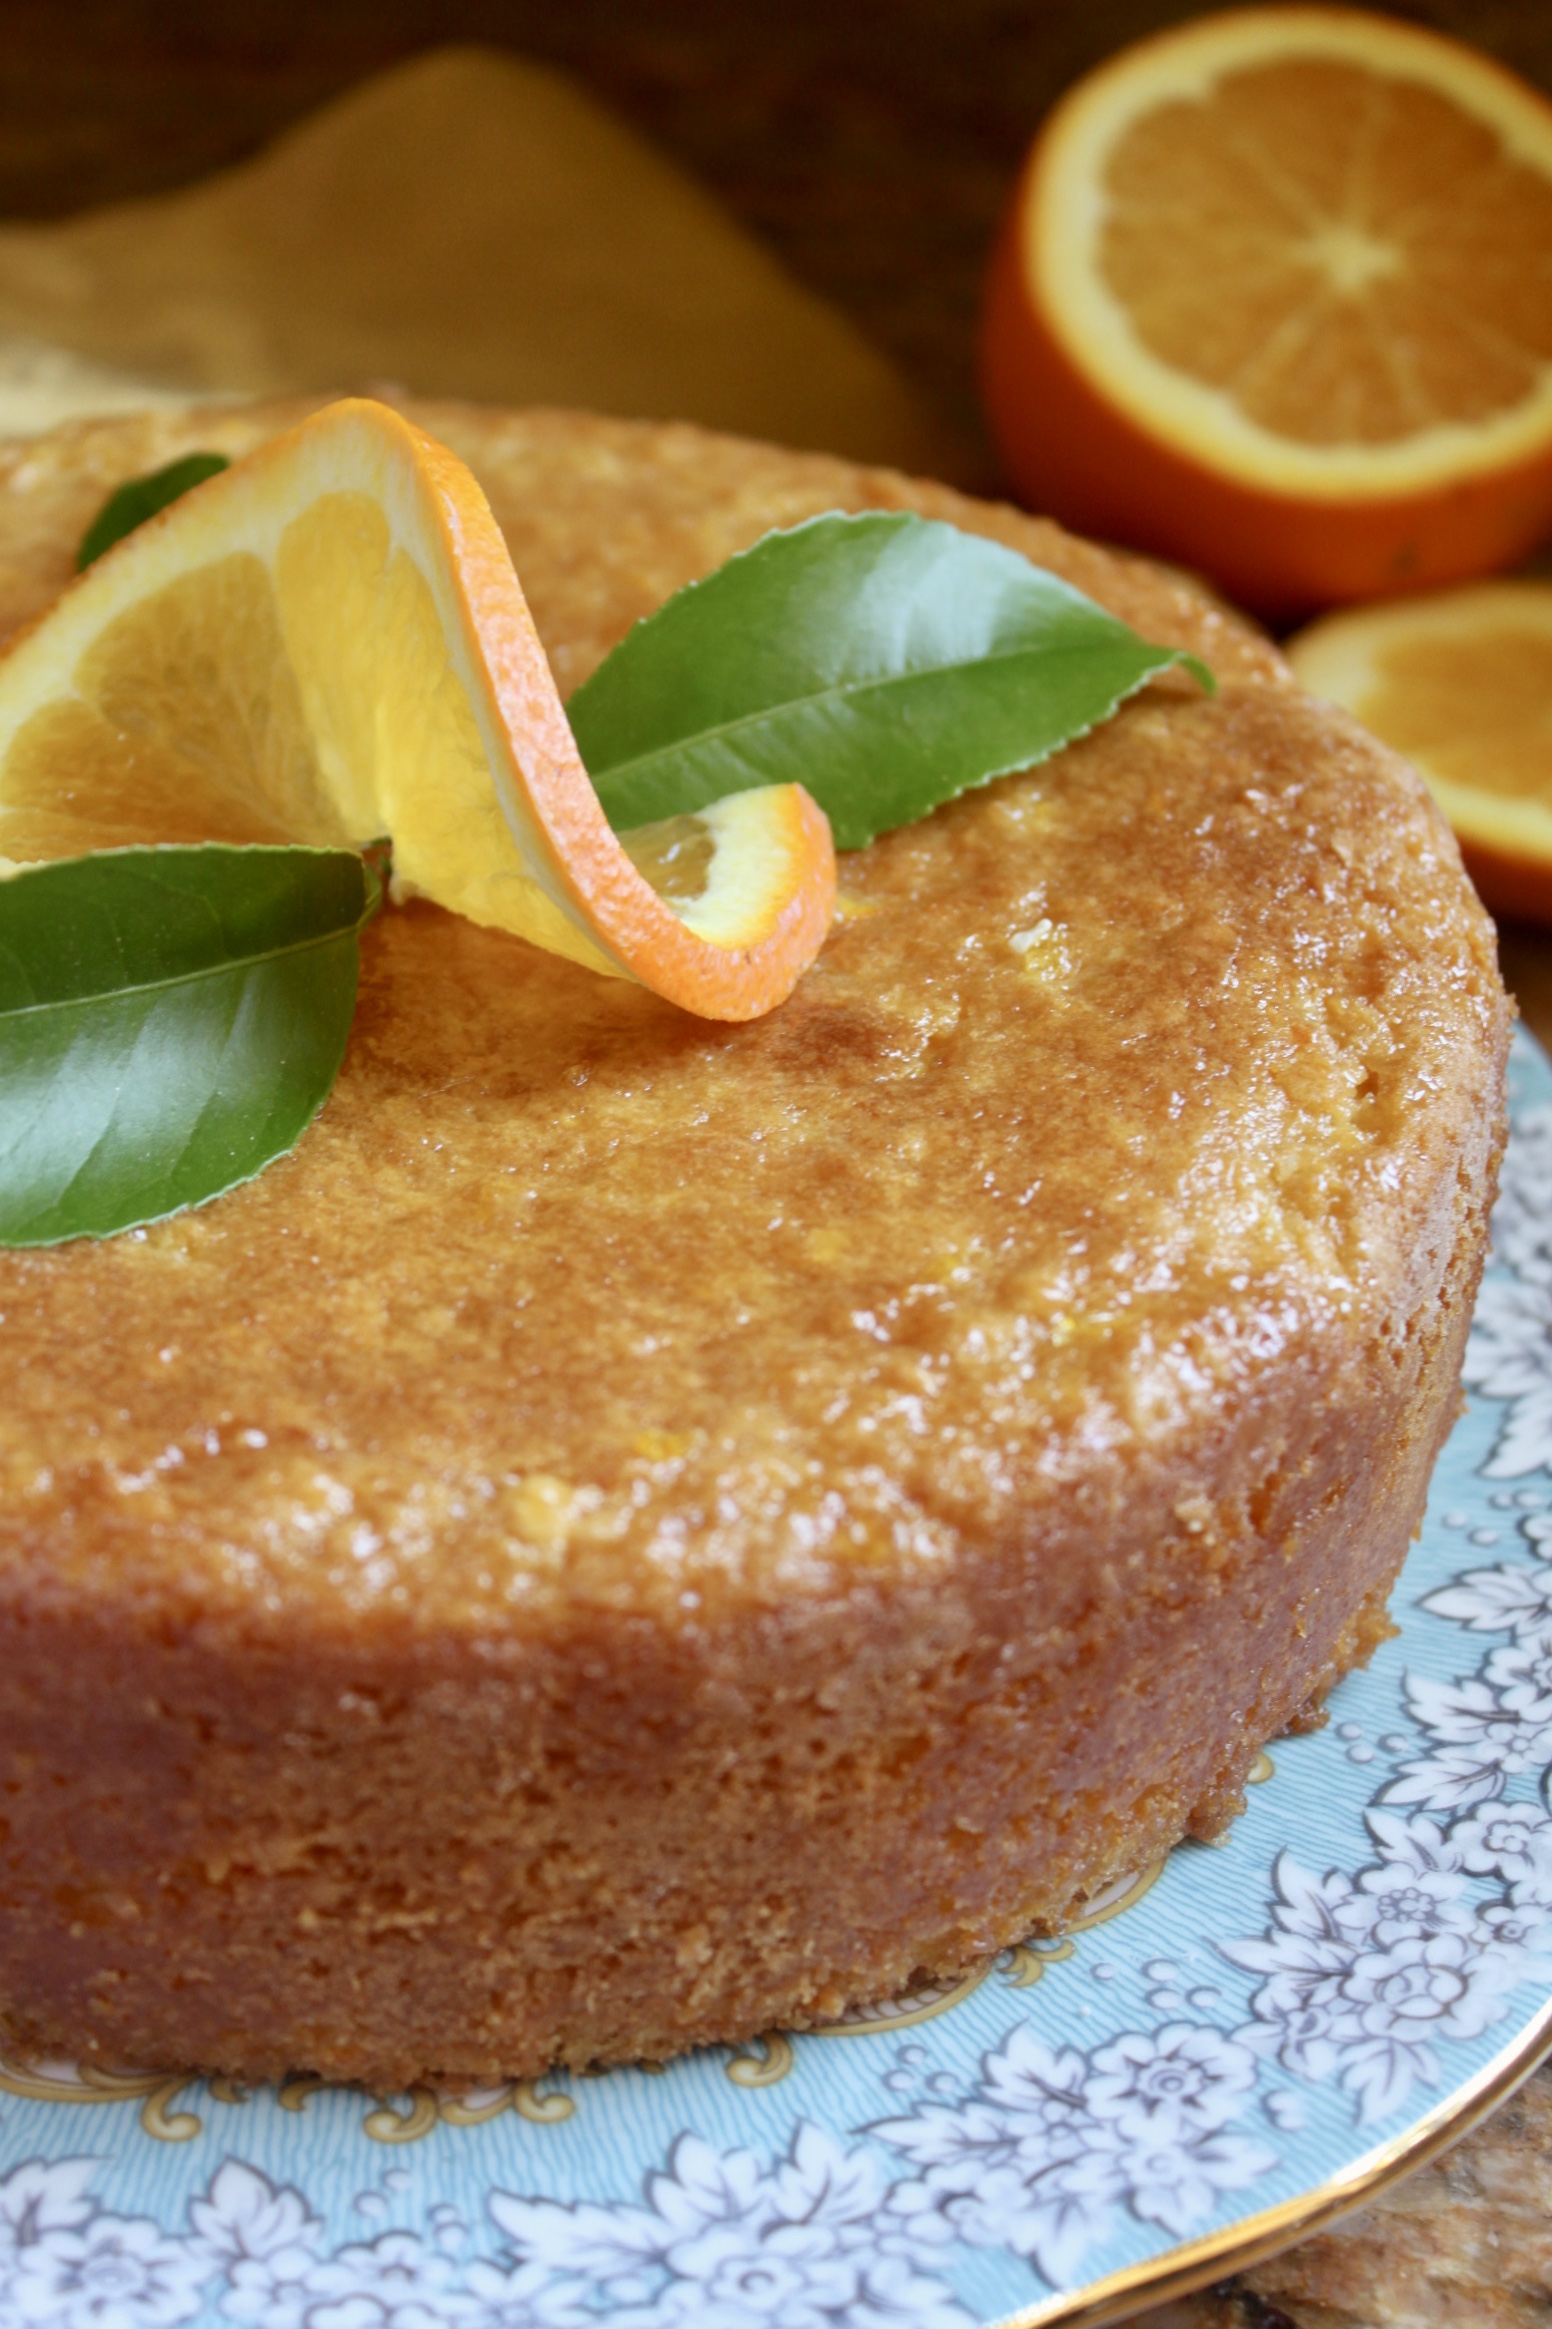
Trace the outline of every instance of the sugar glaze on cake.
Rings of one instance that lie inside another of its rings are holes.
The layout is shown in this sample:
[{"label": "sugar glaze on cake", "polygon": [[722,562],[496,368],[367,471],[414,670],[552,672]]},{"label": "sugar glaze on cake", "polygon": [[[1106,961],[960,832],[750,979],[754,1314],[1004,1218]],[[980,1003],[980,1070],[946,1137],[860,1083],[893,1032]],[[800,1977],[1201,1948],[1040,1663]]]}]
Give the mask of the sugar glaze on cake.
[{"label": "sugar glaze on cake", "polygon": [[[358,1022],[338,1090],[293,1157],[214,1205],[126,1238],[0,1258],[0,2023],[11,2046],[263,2076],[299,2068],[391,2085],[644,2057],[832,2015],[1067,1918],[1115,1875],[1230,1817],[1252,1756],[1370,1650],[1449,1422],[1500,1146],[1507,1012],[1487,923],[1423,789],[1397,760],[1290,684],[1270,648],[1178,581],[946,490],[674,427],[421,407],[485,483],[565,689],[666,592],[775,525],[827,508],[916,507],[1006,539],[1219,672],[1217,699],[1171,678],[1063,755],[842,861],[842,914],[818,966],[770,1019],[722,1028],[417,904],[368,933]],[[0,456],[0,621],[37,610],[106,487],[197,445],[240,451],[296,416],[277,407],[89,426]]]}]

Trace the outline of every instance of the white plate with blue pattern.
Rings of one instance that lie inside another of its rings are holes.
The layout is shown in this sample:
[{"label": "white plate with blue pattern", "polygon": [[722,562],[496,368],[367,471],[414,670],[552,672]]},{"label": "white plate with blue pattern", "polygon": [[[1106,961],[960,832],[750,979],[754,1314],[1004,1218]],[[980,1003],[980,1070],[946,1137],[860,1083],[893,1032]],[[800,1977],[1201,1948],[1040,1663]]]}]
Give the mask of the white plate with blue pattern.
[{"label": "white plate with blue pattern", "polygon": [[110,2080],[0,2062],[0,2328],[439,2329],[959,2329],[1109,2318],[1275,2246],[1435,2147],[1532,2065],[1552,2023],[1552,1069],[1522,1037],[1511,1070],[1515,1128],[1467,1373],[1471,1403],[1439,1463],[1426,1522],[1392,1603],[1401,1633],[1332,1696],[1328,1728],[1280,1743],[1258,1765],[1246,1812],[1219,1848],[1186,1846],[1112,1895],[1077,1933],[1011,1952],[971,1979],[829,2032],[698,2054],[664,2069],[546,2080],[459,2097],[368,2096],[303,2080],[261,2091],[151,2076]]}]

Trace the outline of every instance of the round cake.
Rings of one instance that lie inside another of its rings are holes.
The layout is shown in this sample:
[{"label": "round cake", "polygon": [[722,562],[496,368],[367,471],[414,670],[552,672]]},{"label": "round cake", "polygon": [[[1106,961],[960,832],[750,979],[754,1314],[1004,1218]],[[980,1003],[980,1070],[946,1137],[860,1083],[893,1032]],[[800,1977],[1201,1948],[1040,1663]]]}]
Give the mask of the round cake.
[{"label": "round cake", "polygon": [[[771,527],[828,509],[914,508],[1015,545],[1156,638],[1207,657],[1219,694],[1172,675],[1066,752],[842,859],[839,919],[816,966],[769,1018],[721,1026],[417,903],[368,930],[355,1032],[336,1092],[292,1156],[212,1205],[113,1239],[0,1256],[0,2027],[10,2048],[260,2077],[297,2069],[395,2087],[639,2058],[826,2018],[1073,1917],[1106,1882],[1232,1817],[1249,1762],[1386,1634],[1384,1607],[1450,1422],[1501,1142],[1507,1013],[1488,924],[1441,821],[1406,766],[1292,685],[1272,649],[1190,585],[1018,515],[896,476],[665,426],[424,406],[415,415],[474,467],[501,523],[564,692],[578,684],[637,616]],[[0,628],[32,615],[68,577],[75,541],[110,487],[194,447],[244,451],[298,416],[280,406],[92,425],[0,452]]]}]

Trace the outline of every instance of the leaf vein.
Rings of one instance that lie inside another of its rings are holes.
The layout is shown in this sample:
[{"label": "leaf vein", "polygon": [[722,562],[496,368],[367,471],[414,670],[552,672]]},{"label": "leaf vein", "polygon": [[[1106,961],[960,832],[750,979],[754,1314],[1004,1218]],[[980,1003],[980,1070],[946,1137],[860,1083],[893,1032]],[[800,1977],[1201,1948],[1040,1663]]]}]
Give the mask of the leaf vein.
[{"label": "leaf vein", "polygon": [[[1049,658],[1057,649],[1022,647],[991,655],[970,657],[951,663],[928,664],[863,680],[834,683],[805,694],[788,696],[756,710],[685,733],[649,750],[589,771],[598,785],[680,752],[718,741],[815,705],[902,689],[915,680],[948,680],[991,665]],[[1159,648],[1137,684],[1169,667],[1197,662],[1187,650]],[[1059,651],[1072,658],[1098,653],[1111,654],[1134,644],[1131,636],[1105,640],[1100,647],[1072,647]]]},{"label": "leaf vein", "polygon": [[11,1022],[37,1015],[80,1010],[95,1003],[117,1002],[137,996],[173,992],[209,979],[258,968],[267,962],[293,958],[322,947],[334,945],[360,927],[356,922],[345,922],[302,939],[157,978],[87,991],[78,995],[8,1007],[0,1006],[0,1029]]}]

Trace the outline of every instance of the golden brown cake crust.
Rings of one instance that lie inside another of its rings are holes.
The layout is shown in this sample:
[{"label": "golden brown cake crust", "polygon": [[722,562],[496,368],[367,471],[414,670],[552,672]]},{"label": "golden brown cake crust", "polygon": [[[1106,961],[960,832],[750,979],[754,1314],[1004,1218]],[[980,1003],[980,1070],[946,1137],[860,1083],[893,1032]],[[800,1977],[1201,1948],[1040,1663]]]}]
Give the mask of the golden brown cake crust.
[{"label": "golden brown cake crust", "polygon": [[[665,592],[774,525],[829,507],[916,506],[1014,542],[1155,635],[1207,654],[1221,693],[1161,682],[1069,752],[842,861],[843,919],[792,1001],[753,1027],[721,1028],[419,905],[368,933],[359,1017],[339,1088],[297,1152],[247,1188],[142,1234],[0,1259],[0,2008],[20,2041],[258,2075],[299,2067],[393,2083],[651,2054],[825,2014],[1000,1945],[1232,1807],[1252,1752],[1371,1647],[1453,1403],[1500,1140],[1507,1015],[1488,926],[1441,822],[1404,766],[1288,683],[1271,649],[1174,580],[947,490],[677,428],[440,407],[417,414],[482,476],[565,688]],[[300,407],[83,428],[0,455],[0,625],[36,612],[105,488],[194,444],[244,449]]]}]

